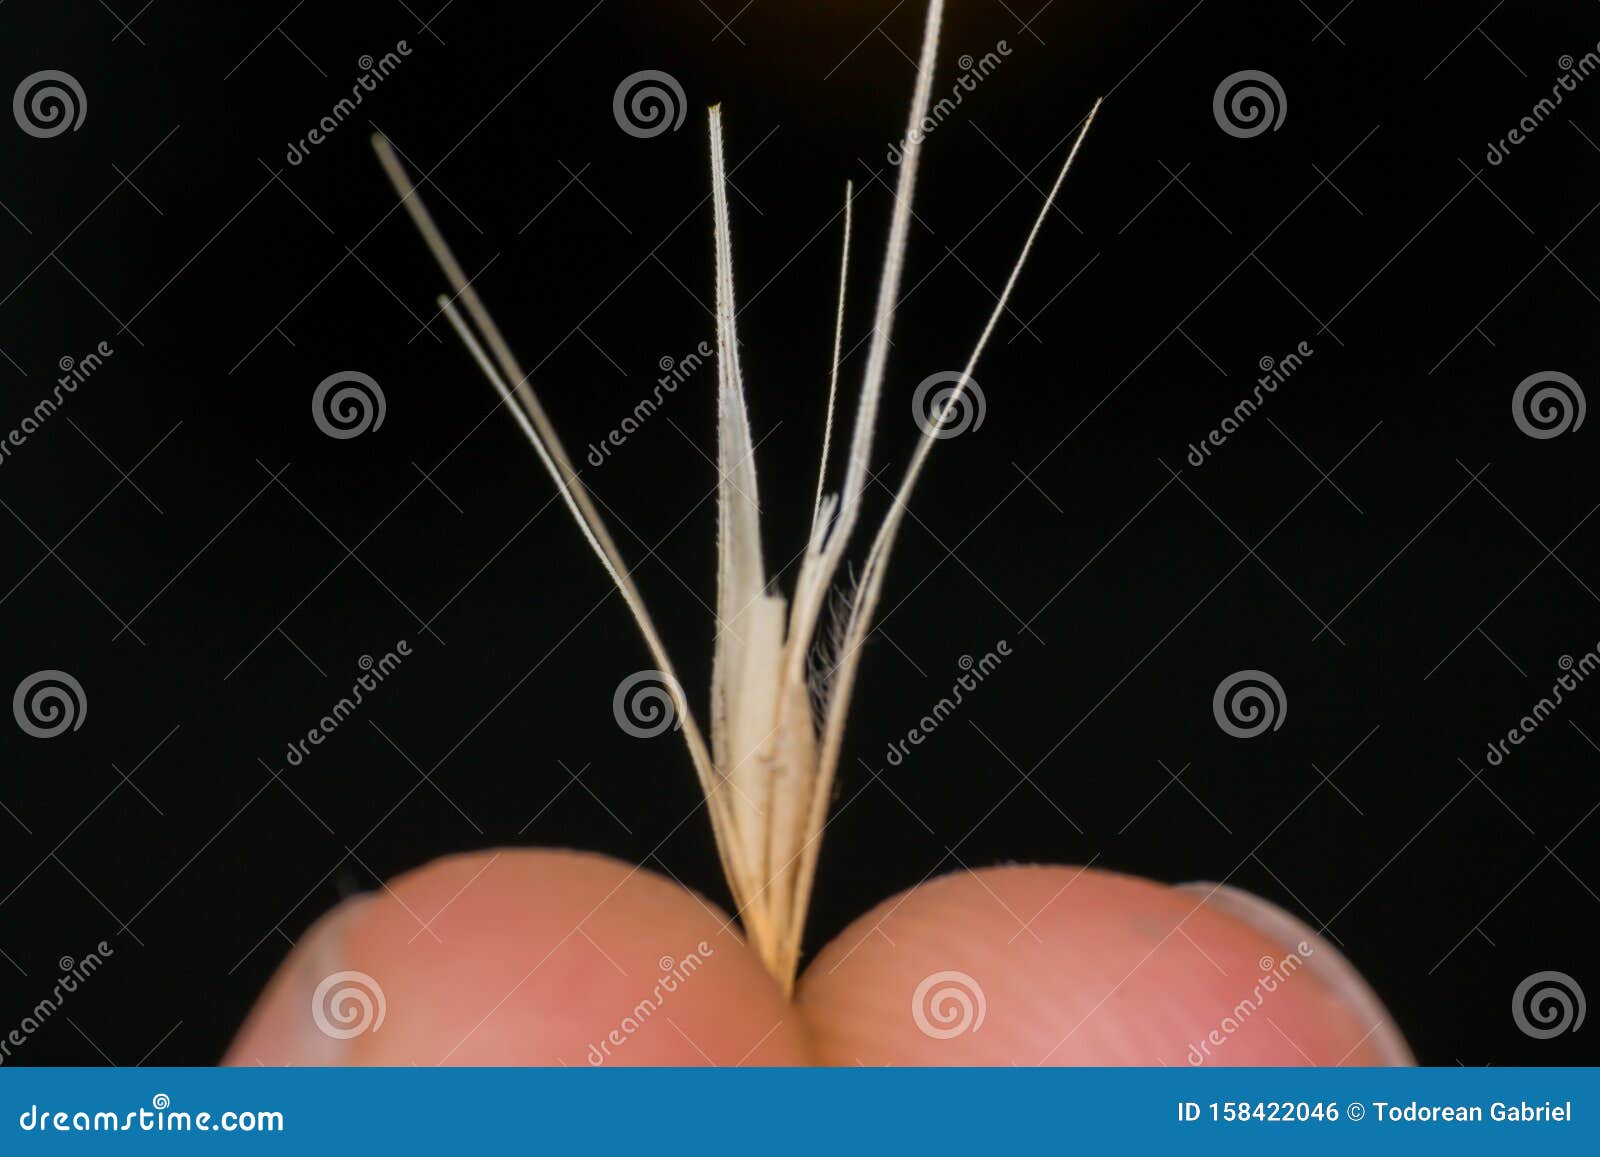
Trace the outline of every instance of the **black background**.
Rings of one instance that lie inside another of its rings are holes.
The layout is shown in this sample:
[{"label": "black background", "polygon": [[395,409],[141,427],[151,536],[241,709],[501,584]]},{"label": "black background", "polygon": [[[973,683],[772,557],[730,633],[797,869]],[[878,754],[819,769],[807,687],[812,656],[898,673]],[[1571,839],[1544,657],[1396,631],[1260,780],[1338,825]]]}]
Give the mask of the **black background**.
[{"label": "black background", "polygon": [[[431,181],[432,205],[578,458],[621,421],[671,359],[714,337],[704,106],[726,101],[745,368],[774,568],[802,543],[823,419],[843,181],[860,192],[843,397],[852,406],[890,201],[885,151],[902,134],[922,16],[916,0],[617,0],[572,4],[220,4],[15,0],[0,9],[0,88],[44,67],[72,72],[89,98],[81,130],[38,140],[3,122],[0,428],[12,429],[49,389],[57,361],[109,341],[115,356],[0,468],[0,685],[55,667],[79,679],[89,702],[82,728],[46,742],[0,727],[0,1032],[50,992],[57,963],[107,939],[116,954],[12,1062],[198,1063],[214,1060],[295,936],[340,897],[447,852],[502,844],[574,845],[642,861],[726,902],[687,755],[676,738],[630,739],[612,721],[612,691],[649,658],[534,458],[431,306],[442,283],[378,171],[366,138],[377,125]],[[978,375],[986,422],[938,449],[906,524],[858,691],[807,944],[813,950],[876,901],[935,872],[1012,860],[1084,863],[1171,880],[1228,878],[1325,928],[1382,993],[1425,1063],[1510,1064],[1593,1061],[1589,1031],[1534,1041],[1512,1022],[1511,992],[1531,972],[1559,968],[1593,991],[1600,686],[1586,685],[1498,769],[1483,755],[1600,636],[1596,428],[1533,440],[1512,422],[1511,391],[1531,373],[1560,369],[1594,394],[1600,281],[1600,80],[1590,79],[1497,168],[1484,156],[1600,37],[1594,4],[1099,3],[967,0],[948,13],[936,93],[1003,39],[1011,54],[930,137],[875,462],[897,479],[915,435],[909,399],[919,380],[963,361],[1077,123],[1097,94],[1109,99]],[[714,587],[714,375],[708,365],[599,469],[585,468],[698,705],[708,680]],[[1271,671],[1288,697],[1282,728],[1246,742],[1212,719],[1212,690],[1244,667]],[[1222,132],[1211,109],[1218,82],[1243,68],[1271,72],[1288,97],[1282,127],[1246,140]],[[382,384],[385,424],[352,441],[323,436],[309,410],[317,382],[353,368]],[[690,105],[680,130],[636,140],[613,120],[613,90],[642,68],[671,72]],[[291,768],[284,749],[402,637],[414,653],[331,741]],[[1002,638],[1014,654],[910,760],[889,768],[884,750]],[[1257,361],[1312,346],[1307,364],[1199,469],[1184,457],[1249,391]],[[328,140],[291,167],[286,152],[399,39],[413,52]]]}]

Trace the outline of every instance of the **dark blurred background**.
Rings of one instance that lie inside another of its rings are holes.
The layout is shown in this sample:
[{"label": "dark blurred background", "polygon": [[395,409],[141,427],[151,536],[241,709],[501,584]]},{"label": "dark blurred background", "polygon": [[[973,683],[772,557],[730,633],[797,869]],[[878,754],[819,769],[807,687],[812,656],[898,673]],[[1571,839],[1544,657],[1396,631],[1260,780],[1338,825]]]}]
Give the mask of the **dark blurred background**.
[{"label": "dark blurred background", "polygon": [[[746,375],[774,568],[802,545],[823,421],[843,182],[860,193],[842,405],[853,408],[923,13],[917,0],[640,0],[502,5],[393,0],[326,5],[12,1],[0,9],[3,93],[48,68],[73,76],[88,106],[81,126],[46,138],[0,123],[0,437],[22,425],[62,372],[104,342],[113,354],[0,464],[0,691],[56,669],[83,687],[82,726],[46,740],[0,726],[0,1034],[13,1027],[102,939],[115,954],[8,1063],[210,1063],[296,937],[340,897],[452,851],[502,844],[591,847],[650,866],[727,903],[689,760],[678,738],[632,739],[612,719],[613,691],[649,657],[528,448],[433,307],[443,284],[381,175],[367,140],[379,128],[429,180],[431,204],[578,459],[621,423],[660,375],[715,335],[704,106],[726,102]],[[1169,881],[1227,878],[1321,927],[1373,981],[1428,1064],[1593,1062],[1592,1029],[1537,1040],[1518,1029],[1512,994],[1528,975],[1553,969],[1595,992],[1590,930],[1599,916],[1600,679],[1582,685],[1497,767],[1485,755],[1600,638],[1597,419],[1536,439],[1513,416],[1517,384],[1551,370],[1600,389],[1600,77],[1577,81],[1548,114],[1533,111],[1600,41],[1594,4],[961,1],[948,12],[935,94],[949,94],[967,56],[1000,60],[930,135],[875,463],[897,480],[912,444],[914,387],[964,360],[1080,118],[1098,95],[1108,100],[979,372],[985,421],[937,450],[903,533],[858,691],[808,937],[811,951],[877,901],[934,873],[1007,861],[1081,862]],[[714,601],[714,371],[708,363],[586,478],[604,505],[704,719]],[[1218,683],[1251,668],[1272,674],[1287,700],[1279,729],[1234,739],[1212,715]],[[313,422],[313,391],[340,370],[370,374],[386,400],[382,426],[339,440]],[[670,73],[688,106],[680,129],[635,137],[612,114],[618,84],[642,69]],[[1248,137],[1223,130],[1212,101],[1225,77],[1265,71],[1284,91],[1282,124]],[[286,748],[404,638],[412,653],[327,742],[294,767]],[[1002,638],[1013,655],[898,767],[885,751]],[[1304,341],[1313,354],[1200,466],[1187,459],[1261,374]],[[402,39],[410,53],[298,164],[287,153]],[[1536,114],[1535,129],[1490,165],[1488,146]]]}]

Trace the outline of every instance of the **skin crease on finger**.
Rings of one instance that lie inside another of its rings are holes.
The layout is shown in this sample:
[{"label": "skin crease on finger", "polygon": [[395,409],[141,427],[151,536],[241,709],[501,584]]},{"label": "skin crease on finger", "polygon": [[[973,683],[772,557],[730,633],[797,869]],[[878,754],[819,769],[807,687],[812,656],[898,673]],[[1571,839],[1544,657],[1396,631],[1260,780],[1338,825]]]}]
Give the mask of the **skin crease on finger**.
[{"label": "skin crease on finger", "polygon": [[506,848],[439,859],[335,909],[308,931],[271,981],[228,1052],[225,1063],[317,1065],[876,1065],[887,1064],[1344,1065],[1411,1064],[1411,1055],[1389,1014],[1351,965],[1309,927],[1247,893],[1215,885],[1168,886],[1104,871],[1060,866],[999,866],[935,879],[877,905],[822,949],[787,1002],[724,913],[709,901],[655,873],[591,853]]}]

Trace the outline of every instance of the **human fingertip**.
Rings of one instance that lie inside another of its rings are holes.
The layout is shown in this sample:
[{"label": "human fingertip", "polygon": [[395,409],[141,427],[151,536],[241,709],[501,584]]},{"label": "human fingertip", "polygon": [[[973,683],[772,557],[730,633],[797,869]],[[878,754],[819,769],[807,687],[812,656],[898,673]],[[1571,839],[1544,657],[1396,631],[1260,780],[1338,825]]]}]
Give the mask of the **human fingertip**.
[{"label": "human fingertip", "polygon": [[883,903],[823,949],[802,980],[798,999],[808,1014],[818,1059],[831,1064],[1220,1065],[1374,1065],[1410,1063],[1410,1054],[1391,1017],[1348,961],[1314,931],[1258,898],[1213,885],[1178,887],[1099,869],[1041,865],[985,868],[937,878]]},{"label": "human fingertip", "polygon": [[1414,1066],[1414,1056],[1394,1017],[1362,974],[1323,934],[1282,908],[1254,894],[1226,884],[1200,881],[1177,885],[1176,889],[1197,896],[1209,909],[1246,924],[1305,966],[1369,1033],[1358,1050],[1362,1063],[1384,1066]]},{"label": "human fingertip", "polygon": [[795,1064],[807,1059],[805,1026],[741,939],[733,921],[708,901],[664,876],[607,856],[570,850],[502,848],[445,857],[404,873],[362,903],[342,905],[312,928],[282,966],[226,1057],[233,1064],[356,1065],[604,1065]]}]

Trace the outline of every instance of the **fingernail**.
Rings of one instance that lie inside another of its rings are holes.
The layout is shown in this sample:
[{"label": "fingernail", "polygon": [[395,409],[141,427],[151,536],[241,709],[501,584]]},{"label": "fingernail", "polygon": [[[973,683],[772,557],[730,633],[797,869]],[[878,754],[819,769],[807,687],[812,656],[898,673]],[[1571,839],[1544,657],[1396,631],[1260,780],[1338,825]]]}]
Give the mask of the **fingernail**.
[{"label": "fingernail", "polygon": [[1355,967],[1334,946],[1303,921],[1270,902],[1233,886],[1208,882],[1178,884],[1177,889],[1200,896],[1210,908],[1244,923],[1282,948],[1299,952],[1299,944],[1309,945],[1314,951],[1301,954],[1312,973],[1345,1004],[1364,1027],[1374,1027],[1369,1040],[1383,1065],[1410,1066],[1417,1062],[1388,1009]]},{"label": "fingernail", "polygon": [[332,1066],[342,1064],[350,1043],[324,1009],[326,998],[318,1001],[319,989],[345,971],[345,945],[350,929],[366,911],[373,897],[364,894],[347,899],[325,914],[303,935],[268,984],[223,1059],[225,1065]]}]

